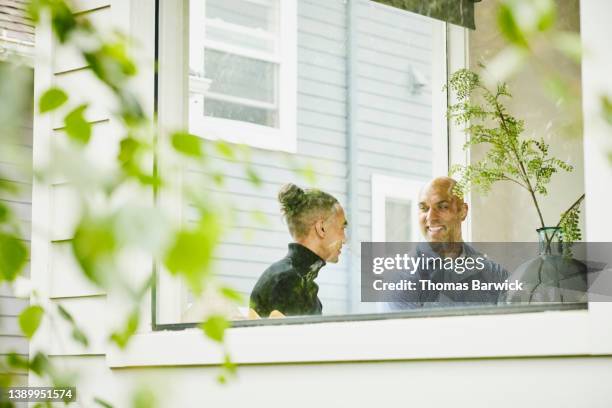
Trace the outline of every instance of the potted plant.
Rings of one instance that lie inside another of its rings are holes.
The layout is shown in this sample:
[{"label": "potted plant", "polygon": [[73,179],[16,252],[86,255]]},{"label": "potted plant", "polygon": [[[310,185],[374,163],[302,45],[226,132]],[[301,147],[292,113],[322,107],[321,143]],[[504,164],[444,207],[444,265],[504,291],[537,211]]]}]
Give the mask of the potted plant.
[{"label": "potted plant", "polygon": [[[582,290],[583,296],[586,289],[586,266],[572,259],[571,243],[582,238],[579,226],[580,205],[586,195],[579,196],[561,215],[556,224],[546,224],[539,201],[548,194],[548,185],[553,175],[562,171],[572,172],[573,166],[549,154],[549,145],[542,139],[538,140],[524,137],[524,122],[510,114],[504,104],[504,99],[512,97],[506,83],[499,83],[491,90],[482,82],[478,74],[465,68],[452,74],[447,87],[457,96],[457,102],[449,107],[447,116],[457,124],[464,127],[469,137],[463,149],[478,145],[487,147],[483,160],[464,166],[458,165],[452,167],[450,173],[457,177],[456,193],[463,194],[473,188],[487,194],[493,184],[499,182],[509,182],[518,185],[528,193],[537,213],[540,224],[537,230],[540,242],[540,256],[517,269],[518,278],[527,283],[527,287],[532,289],[528,300],[563,301],[563,285],[569,284],[568,290]],[[555,288],[551,293],[541,293],[546,289]]]}]

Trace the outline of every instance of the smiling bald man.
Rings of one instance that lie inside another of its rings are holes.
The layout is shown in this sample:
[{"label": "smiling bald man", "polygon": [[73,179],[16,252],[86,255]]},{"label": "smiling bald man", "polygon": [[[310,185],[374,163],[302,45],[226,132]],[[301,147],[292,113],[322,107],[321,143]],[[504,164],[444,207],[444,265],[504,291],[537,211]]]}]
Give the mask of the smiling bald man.
[{"label": "smiling bald man", "polygon": [[449,177],[439,177],[434,179],[424,186],[420,194],[418,206],[419,210],[419,224],[421,229],[421,233],[428,242],[462,242],[461,224],[466,219],[468,212],[468,205],[464,202],[462,198],[454,193],[453,189],[456,184],[455,180]]},{"label": "smiling bald man", "polygon": [[[418,207],[418,221],[422,235],[427,242],[418,244],[412,256],[434,258],[475,258],[484,256],[463,241],[461,226],[468,214],[468,206],[460,196],[454,192],[456,181],[449,177],[438,177],[427,183],[420,192]],[[436,283],[469,283],[473,280],[490,283],[503,282],[508,276],[507,271],[500,265],[486,258],[484,270],[457,272],[453,270],[427,270],[419,269],[414,273],[400,273],[399,279],[414,282],[417,290],[394,293],[395,301],[387,304],[387,309],[398,310],[426,307],[483,304],[496,304],[502,293],[495,291],[484,292],[431,290],[420,290],[420,280],[426,280]]]}]

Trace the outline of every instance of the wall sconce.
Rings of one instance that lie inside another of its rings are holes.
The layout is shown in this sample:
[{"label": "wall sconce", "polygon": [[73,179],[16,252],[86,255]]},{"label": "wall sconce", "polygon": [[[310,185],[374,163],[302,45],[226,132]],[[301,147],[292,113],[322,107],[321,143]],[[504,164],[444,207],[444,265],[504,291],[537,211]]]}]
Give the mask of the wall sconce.
[{"label": "wall sconce", "polygon": [[417,70],[411,66],[408,70],[408,89],[411,95],[419,95],[426,89],[429,84],[427,79],[423,73]]}]

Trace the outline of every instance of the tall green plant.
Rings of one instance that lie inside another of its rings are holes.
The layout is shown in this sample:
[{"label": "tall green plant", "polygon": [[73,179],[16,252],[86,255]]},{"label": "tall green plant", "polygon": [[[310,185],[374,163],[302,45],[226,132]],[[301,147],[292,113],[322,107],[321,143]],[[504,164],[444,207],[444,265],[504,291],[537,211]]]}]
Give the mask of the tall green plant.
[{"label": "tall green plant", "polygon": [[[524,137],[524,122],[510,114],[504,104],[504,98],[512,98],[506,83],[499,83],[493,90],[484,85],[478,74],[464,68],[452,74],[447,87],[457,96],[457,102],[449,107],[448,115],[458,125],[464,127],[469,137],[463,149],[483,144],[487,149],[484,159],[466,166],[456,165],[451,168],[451,175],[459,175],[457,190],[463,193],[474,187],[486,194],[494,183],[504,181],[516,184],[528,193],[537,213],[542,228],[547,226],[541,208],[540,199],[548,194],[548,184],[555,173],[573,171],[573,167],[567,163],[549,155],[549,146],[542,138],[538,140]],[[579,226],[579,206],[584,197],[584,193],[562,214],[556,225],[562,228],[563,238],[567,241],[574,241],[581,238]]]}]

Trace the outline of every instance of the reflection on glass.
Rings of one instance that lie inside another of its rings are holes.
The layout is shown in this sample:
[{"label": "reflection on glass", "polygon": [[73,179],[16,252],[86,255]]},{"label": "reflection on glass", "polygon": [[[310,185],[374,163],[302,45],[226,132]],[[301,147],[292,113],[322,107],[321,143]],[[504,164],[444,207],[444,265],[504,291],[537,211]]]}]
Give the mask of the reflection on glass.
[{"label": "reflection on glass", "polygon": [[[372,241],[372,181],[375,174],[424,184],[447,172],[435,163],[448,163],[448,132],[445,115],[447,96],[441,89],[452,66],[458,68],[456,55],[469,55],[467,68],[478,69],[478,63],[490,61],[505,45],[499,33],[495,16],[499,1],[475,2],[475,30],[465,30],[418,14],[366,0],[297,0],[298,74],[297,151],[288,155],[277,151],[252,149],[249,160],[261,179],[260,188],[249,184],[239,165],[214,156],[227,178],[223,195],[212,187],[209,194],[226,198],[236,209],[235,223],[216,252],[214,269],[221,280],[249,297],[269,266],[287,258],[287,243],[294,241],[281,217],[275,194],[284,183],[306,184],[303,174],[314,175],[312,185],[333,195],[346,210],[346,217],[352,225],[349,247],[334,264],[329,264],[297,292],[294,284],[284,292],[285,301],[296,301],[306,294],[312,307],[294,309],[286,315],[337,315],[374,313],[389,309],[361,299],[361,243]],[[206,41],[227,46],[202,48],[203,70],[212,83],[204,95],[204,113],[208,116],[277,127],[282,119],[276,101],[283,87],[278,78],[279,63],[264,56],[278,51],[279,2],[275,1],[207,0],[206,19],[213,22],[207,30]],[[460,206],[449,213],[446,202],[430,201],[421,209],[420,202],[389,199],[384,202],[386,241],[413,241],[413,231],[418,230],[423,241],[436,242],[496,242],[533,241],[537,216],[511,185],[495,185],[488,197],[475,192],[470,198],[469,219]],[[508,108],[526,120],[527,132],[545,136],[557,156],[569,159],[576,169],[569,177],[553,179],[550,191],[564,197],[550,200],[543,211],[559,214],[554,202],[565,202],[583,188],[581,137],[568,141],[556,137],[564,119],[557,107],[537,87],[535,72],[529,70],[509,83],[514,96]],[[564,29],[579,31],[578,1],[558,2],[560,23]],[[512,270],[502,272],[489,274],[488,283],[503,281]],[[254,316],[243,303],[239,316],[244,319]],[[264,214],[265,222],[250,216],[252,209]],[[258,315],[265,317],[278,308],[263,308]],[[484,152],[474,149],[468,155],[478,160]],[[470,237],[460,234],[469,221]],[[451,251],[449,256],[455,260],[463,253]],[[295,167],[310,169],[301,173],[292,171]],[[560,63],[552,53],[550,64]],[[411,215],[418,204],[418,219]]]},{"label": "reflection on glass", "polygon": [[246,0],[203,0],[206,5],[206,17],[211,20],[219,20],[229,24],[270,32],[274,32],[278,31],[278,0],[268,0],[257,2]]},{"label": "reflection on glass", "polygon": [[386,241],[391,242],[410,242],[412,239],[411,210],[411,202],[393,199],[387,199],[385,203],[386,207],[385,212],[386,217],[385,221],[386,225],[385,231],[386,237]]},{"label": "reflection on glass", "polygon": [[268,126],[275,126],[277,123],[277,115],[276,111],[272,110],[246,106],[229,102],[219,101],[208,98],[205,102],[204,111],[207,116],[241,121]]},{"label": "reflection on glass", "polygon": [[275,86],[276,68],[275,64],[254,59],[208,49],[205,52],[205,76],[212,81],[209,92],[248,99],[256,101],[273,103],[275,100]]}]

